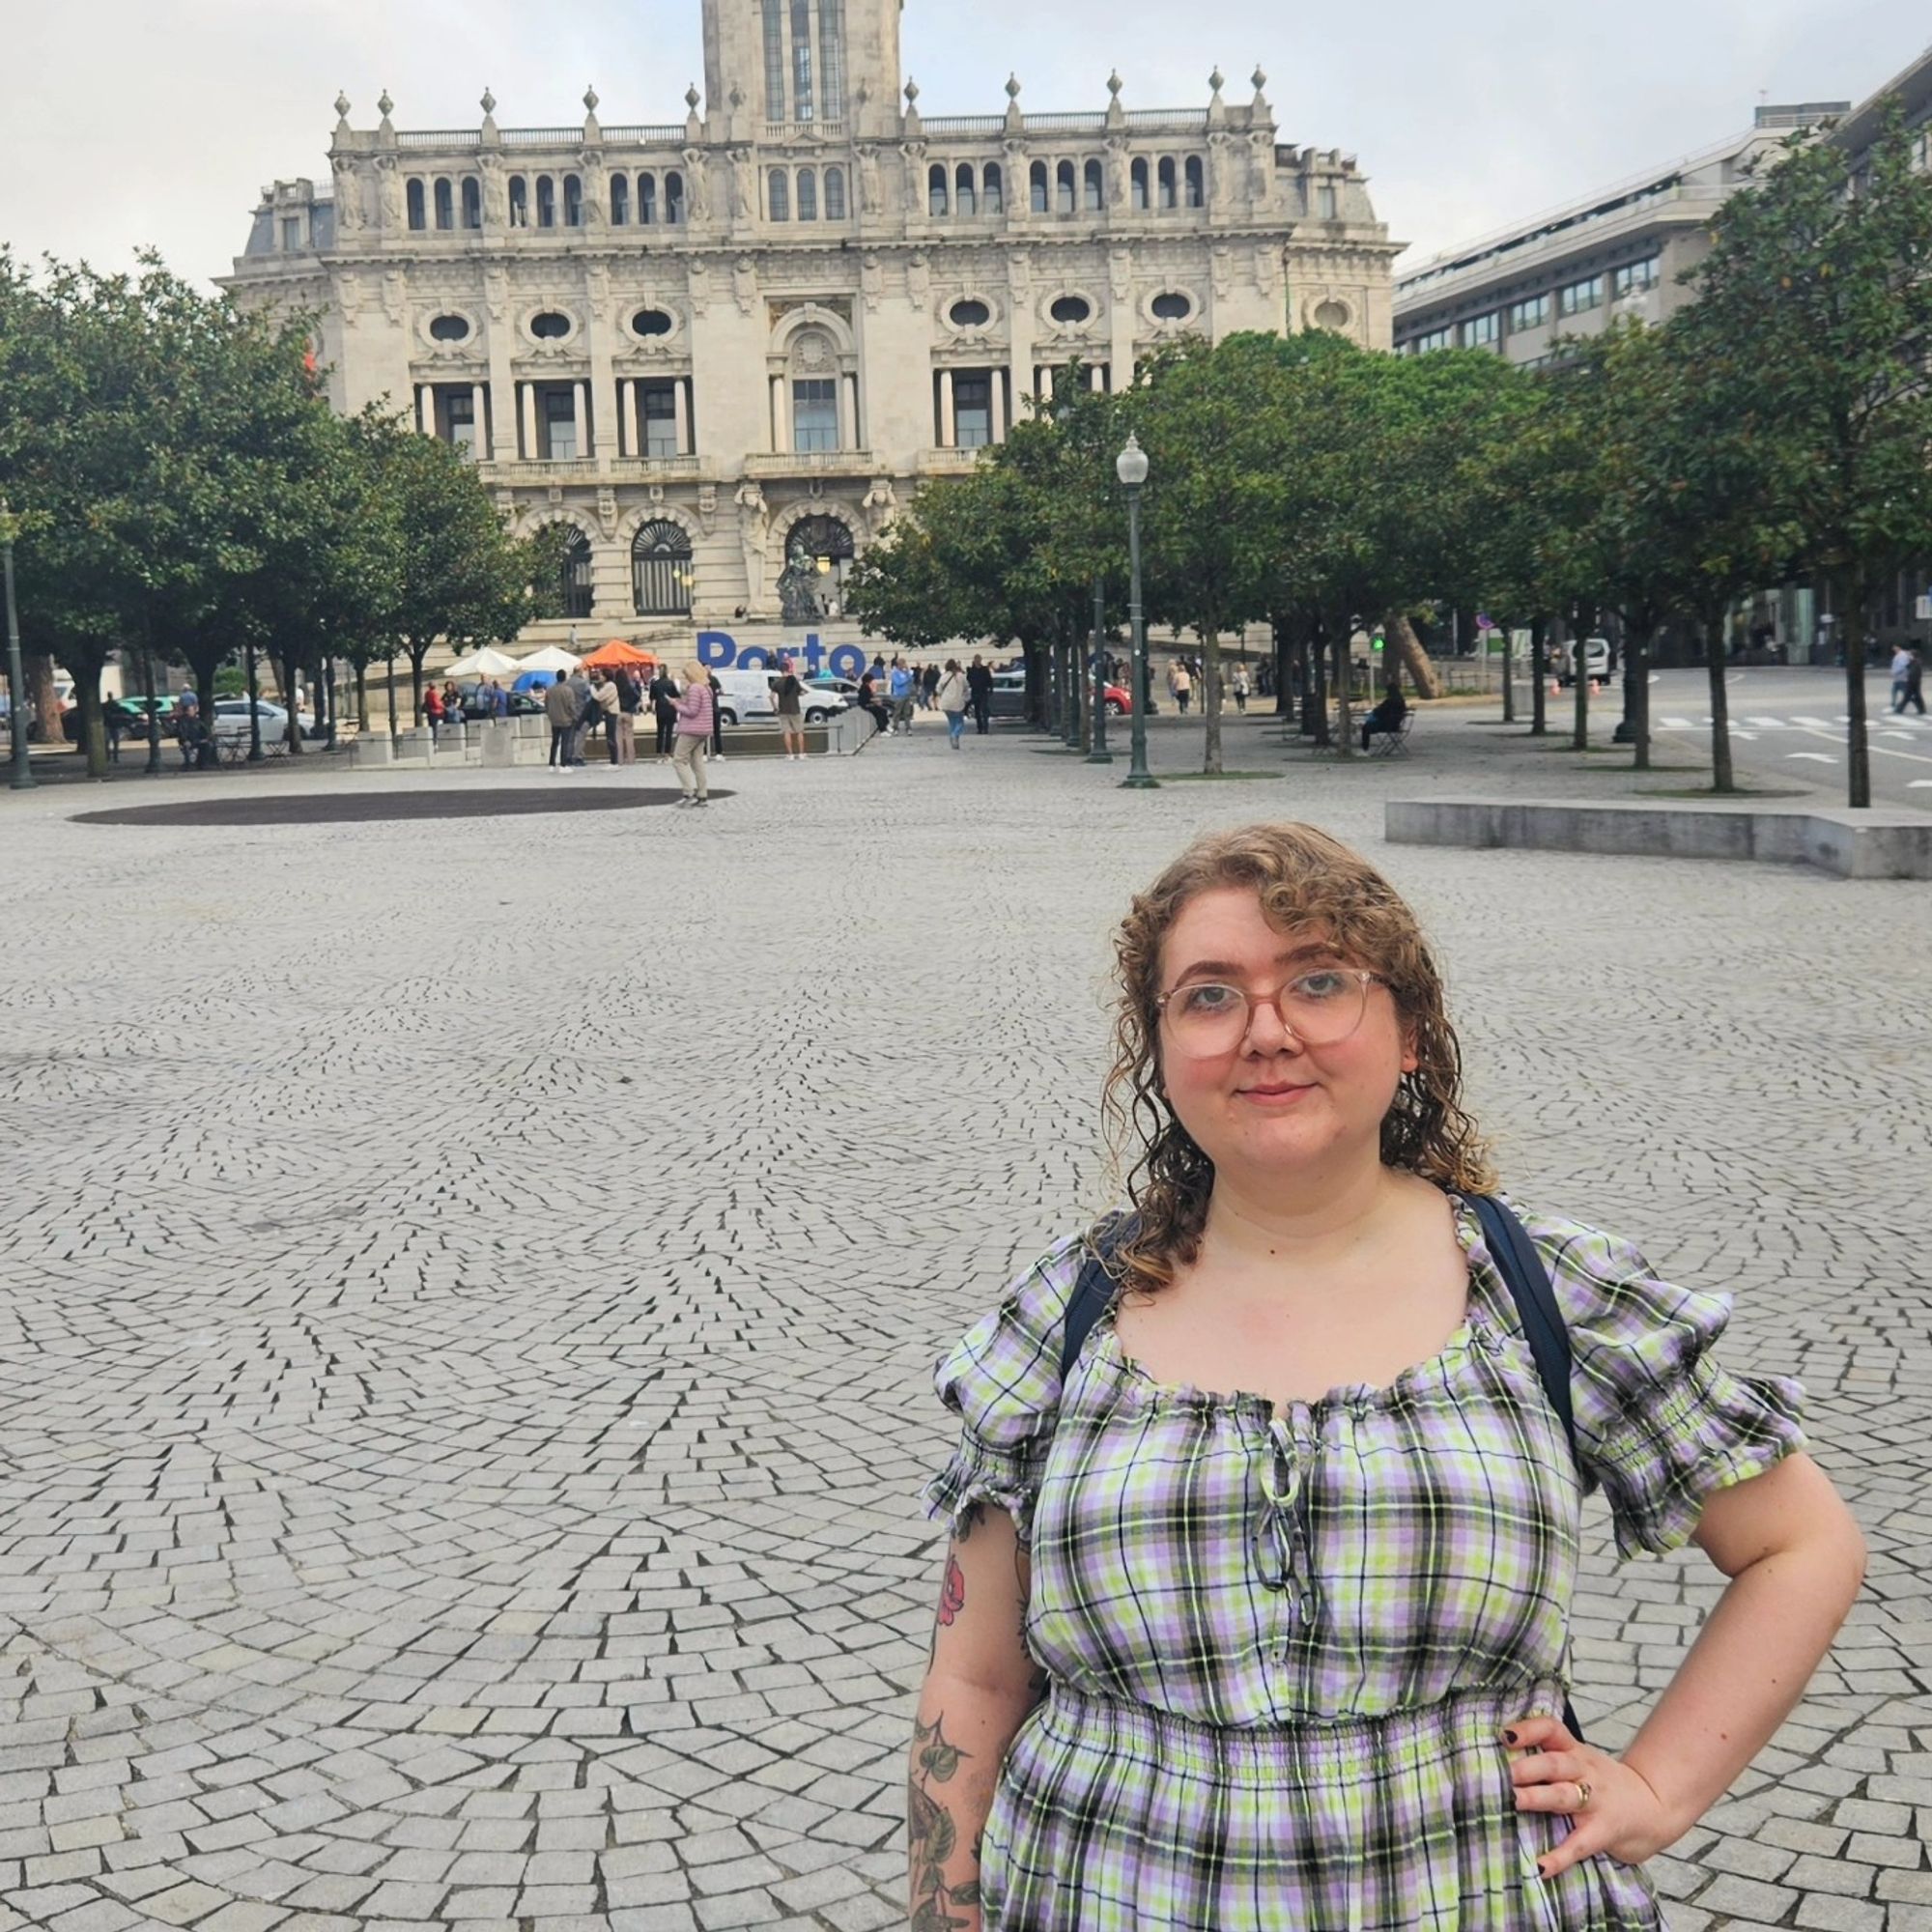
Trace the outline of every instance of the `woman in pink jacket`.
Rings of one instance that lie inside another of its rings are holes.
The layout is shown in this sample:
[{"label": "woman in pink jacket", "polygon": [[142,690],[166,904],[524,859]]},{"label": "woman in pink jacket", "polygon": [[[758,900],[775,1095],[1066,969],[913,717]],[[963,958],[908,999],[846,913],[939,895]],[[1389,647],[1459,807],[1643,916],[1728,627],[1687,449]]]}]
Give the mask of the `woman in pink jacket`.
[{"label": "woman in pink jacket", "polygon": [[686,667],[684,691],[676,705],[675,743],[672,755],[673,767],[683,795],[678,803],[684,807],[702,807],[708,804],[706,754],[714,724],[714,701],[705,668],[695,662]]}]

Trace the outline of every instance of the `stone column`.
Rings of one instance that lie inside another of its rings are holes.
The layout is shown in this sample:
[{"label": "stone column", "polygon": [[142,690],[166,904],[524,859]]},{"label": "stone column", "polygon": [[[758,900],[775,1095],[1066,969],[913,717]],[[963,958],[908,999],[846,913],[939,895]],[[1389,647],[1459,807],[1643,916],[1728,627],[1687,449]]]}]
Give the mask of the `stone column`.
[{"label": "stone column", "polygon": [[862,449],[867,446],[859,415],[859,379],[856,372],[847,372],[842,379],[847,394],[847,412],[846,419],[850,432],[850,446],[855,449]]},{"label": "stone column", "polygon": [[622,458],[637,454],[629,408],[631,379],[617,377],[614,382],[616,414],[615,456]]},{"label": "stone column", "polygon": [[688,378],[679,377],[672,380],[676,451],[681,455],[694,453],[691,432]]},{"label": "stone column", "polygon": [[472,410],[472,460],[488,460],[491,446],[488,435],[487,411],[487,390],[485,384],[473,384],[470,390]]},{"label": "stone column", "polygon": [[771,402],[773,445],[774,453],[783,453],[791,449],[790,416],[783,375],[776,375],[771,378]]},{"label": "stone column", "polygon": [[948,367],[940,372],[940,433],[939,443],[942,448],[956,447],[956,431],[953,372]]},{"label": "stone column", "polygon": [[845,375],[841,372],[836,379],[836,409],[838,446],[841,451],[856,448],[856,442],[852,431],[852,423],[847,408],[847,388]]},{"label": "stone column", "polygon": [[419,434],[434,435],[434,388],[427,384],[416,384],[415,389],[416,424]]},{"label": "stone column", "polygon": [[523,435],[523,459],[528,461],[536,461],[540,455],[537,436],[535,384],[527,382],[518,384]]},{"label": "stone column", "polygon": [[1007,438],[1006,385],[1003,380],[1003,371],[996,366],[988,371],[991,414],[990,439],[993,443],[1003,443]]},{"label": "stone column", "polygon": [[1090,388],[1096,393],[1104,388],[1104,374],[1102,365],[1095,363],[1089,365],[1088,373]]},{"label": "stone column", "polygon": [[572,384],[572,399],[575,452],[580,460],[591,456],[588,440],[589,418],[587,384],[582,381]]}]

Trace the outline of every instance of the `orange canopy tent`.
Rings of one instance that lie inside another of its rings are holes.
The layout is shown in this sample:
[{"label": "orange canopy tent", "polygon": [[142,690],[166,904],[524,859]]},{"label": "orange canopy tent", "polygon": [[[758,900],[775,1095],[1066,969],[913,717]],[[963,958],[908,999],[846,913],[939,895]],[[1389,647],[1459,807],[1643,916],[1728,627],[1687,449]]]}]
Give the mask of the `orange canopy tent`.
[{"label": "orange canopy tent", "polygon": [[605,642],[582,661],[584,668],[605,669],[656,668],[661,661],[656,655],[620,639],[612,639]]}]

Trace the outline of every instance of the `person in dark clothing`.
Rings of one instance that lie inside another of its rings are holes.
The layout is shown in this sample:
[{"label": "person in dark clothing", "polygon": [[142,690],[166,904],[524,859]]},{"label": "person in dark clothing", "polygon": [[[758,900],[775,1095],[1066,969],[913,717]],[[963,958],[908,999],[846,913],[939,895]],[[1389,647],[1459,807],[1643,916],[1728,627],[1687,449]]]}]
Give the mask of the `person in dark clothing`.
[{"label": "person in dark clothing", "polygon": [[717,677],[707,672],[707,680],[712,699],[712,721],[710,755],[713,762],[722,762],[724,758],[722,716],[723,689]]},{"label": "person in dark clothing", "polygon": [[1922,693],[1923,654],[1919,647],[1914,646],[1909,649],[1909,663],[1905,673],[1903,696],[1898,707],[1901,713],[1909,707],[1921,717],[1927,714]]},{"label": "person in dark clothing", "polygon": [[993,672],[980,656],[976,655],[966,672],[968,704],[976,723],[977,735],[989,734]]},{"label": "person in dark clothing", "polygon": [[655,727],[655,754],[660,757],[668,757],[672,752],[677,715],[678,689],[667,667],[661,665],[649,684],[647,695],[651,706]]},{"label": "person in dark clothing", "polygon": [[941,674],[939,667],[928,663],[921,672],[921,686],[923,707],[929,710],[935,708],[935,696],[940,682]]},{"label": "person in dark clothing", "polygon": [[879,735],[884,735],[890,724],[890,714],[878,692],[873,672],[868,669],[861,676],[857,700],[859,707],[873,718]]},{"label": "person in dark clothing", "polygon": [[1369,750],[1372,734],[1399,734],[1409,708],[1398,683],[1390,682],[1382,698],[1365,717],[1361,728],[1361,742],[1364,753]]}]

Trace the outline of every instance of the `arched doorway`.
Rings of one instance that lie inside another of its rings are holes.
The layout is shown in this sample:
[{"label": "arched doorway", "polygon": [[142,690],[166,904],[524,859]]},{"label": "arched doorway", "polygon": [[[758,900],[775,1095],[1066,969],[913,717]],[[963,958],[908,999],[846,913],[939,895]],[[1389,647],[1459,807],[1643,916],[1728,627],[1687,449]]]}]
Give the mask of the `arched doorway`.
[{"label": "arched doorway", "polygon": [[852,529],[837,516],[817,515],[802,519],[788,533],[785,543],[785,563],[778,583],[783,622],[810,623],[842,614],[842,585],[856,554]]},{"label": "arched doorway", "polygon": [[573,528],[566,542],[562,562],[560,586],[563,617],[574,620],[587,619],[591,615],[594,598],[592,550],[587,536],[581,530]]},{"label": "arched doorway", "polygon": [[692,545],[688,533],[677,524],[668,520],[654,520],[639,526],[631,548],[635,613],[641,615],[687,615],[692,610]]}]

